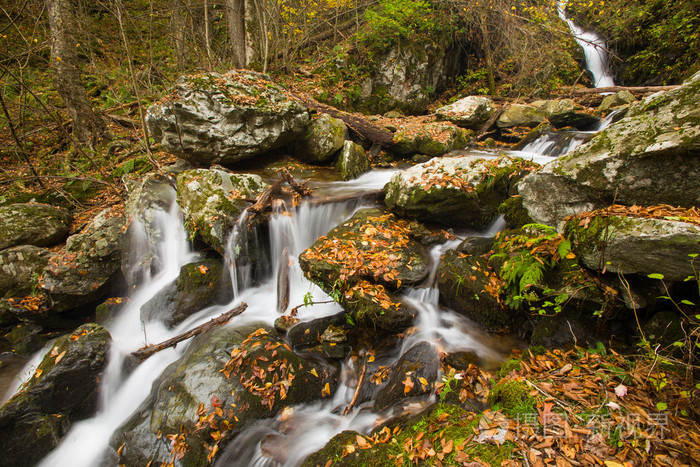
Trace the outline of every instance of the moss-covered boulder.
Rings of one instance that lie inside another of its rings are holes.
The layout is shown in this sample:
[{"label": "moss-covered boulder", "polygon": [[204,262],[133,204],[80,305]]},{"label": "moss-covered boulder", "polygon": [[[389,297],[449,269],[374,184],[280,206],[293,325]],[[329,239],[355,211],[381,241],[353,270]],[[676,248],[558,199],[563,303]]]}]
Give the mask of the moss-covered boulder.
[{"label": "moss-covered boulder", "polygon": [[628,105],[638,100],[635,97],[631,92],[624,90],[613,94],[607,95],[602,101],[599,105],[597,109],[600,112],[606,112],[613,109],[617,107]]},{"label": "moss-covered boulder", "polygon": [[530,171],[534,170],[536,164],[517,158],[501,157],[494,159],[485,159],[477,155],[465,155],[461,156],[435,158],[425,163],[417,165],[394,175],[384,188],[385,203],[390,210],[402,216],[412,217],[423,221],[458,227],[468,227],[478,229],[484,229],[496,218],[498,208],[508,197],[511,189],[517,181]]},{"label": "moss-covered boulder", "polygon": [[67,238],[72,220],[72,214],[67,209],[55,206],[32,203],[26,204],[13,204],[0,207],[0,250],[7,248],[24,244],[39,246],[52,246],[62,242]]},{"label": "moss-covered boulder", "polygon": [[435,112],[436,116],[440,119],[449,121],[461,127],[474,130],[479,130],[489,119],[495,111],[495,104],[491,99],[481,96],[468,96],[448,105],[438,108]]},{"label": "moss-covered boulder", "polygon": [[495,123],[498,128],[525,127],[535,127],[546,120],[545,112],[541,110],[538,106],[523,104],[512,104],[503,111]]},{"label": "moss-covered boulder", "polygon": [[319,239],[299,256],[300,265],[306,276],[327,292],[337,296],[341,304],[358,324],[393,332],[410,325],[416,313],[394,296],[393,291],[404,285],[416,285],[428,276],[427,258],[424,248],[414,237],[414,232],[421,232],[418,226],[397,218],[392,214],[380,209],[366,209],[357,212],[354,216]]},{"label": "moss-covered boulder", "polygon": [[700,205],[700,160],[697,156],[700,144],[700,72],[677,89],[650,96],[632,105],[625,117],[600,132],[596,136],[567,155],[549,163],[523,180],[518,187],[525,206],[535,221],[555,225],[565,217],[607,206],[613,203],[645,206],[661,204],[688,207]]},{"label": "moss-covered boulder", "polygon": [[29,295],[37,285],[38,277],[46,266],[51,255],[50,250],[29,245],[23,245],[6,249],[0,251],[0,297],[18,297]]},{"label": "moss-covered boulder", "polygon": [[207,259],[187,264],[181,268],[178,278],[169,286],[164,288],[150,300],[141,307],[141,320],[147,322],[157,320],[169,328],[175,327],[189,316],[207,307],[217,304],[225,304],[233,298],[231,282],[228,272],[220,259]]},{"label": "moss-covered boulder", "polygon": [[407,156],[415,154],[422,154],[434,157],[441,156],[451,151],[466,148],[471,138],[471,133],[467,130],[461,128],[449,122],[433,122],[433,123],[413,125],[396,133],[393,139],[393,144],[391,151],[401,156]]},{"label": "moss-covered boulder", "polygon": [[560,99],[558,100],[550,100],[534,102],[531,104],[536,106],[545,116],[550,123],[556,128],[572,127],[582,129],[591,126],[599,121],[598,117],[587,112],[582,106],[578,105],[571,99]]},{"label": "moss-covered boulder", "polygon": [[348,136],[348,130],[344,122],[327,114],[321,114],[313,119],[307,124],[306,128],[299,138],[295,142],[295,157],[305,162],[312,163],[322,163],[327,161],[333,157],[342,147]]},{"label": "moss-covered boulder", "polygon": [[120,240],[125,222],[123,215],[118,210],[111,208],[103,211],[96,216],[81,233],[73,235],[67,239],[65,250],[58,253],[51,258],[39,281],[39,288],[48,294],[54,310],[60,312],[90,304],[96,304],[112,291],[120,287],[123,283],[120,266],[121,256]]},{"label": "moss-covered boulder", "polygon": [[306,108],[297,101],[289,97],[283,89],[271,82],[269,76],[247,70],[233,70],[225,74],[208,73],[180,78],[169,95],[149,108],[146,119],[151,134],[166,150],[192,162],[207,165],[216,163],[229,164],[256,156],[280,147],[295,140],[303,131],[309,118]]},{"label": "moss-covered boulder", "polygon": [[645,276],[652,274],[662,274],[667,281],[681,281],[694,274],[690,255],[700,253],[700,225],[680,220],[647,218],[622,215],[610,215],[582,219],[574,218],[568,221],[564,227],[564,234],[572,243],[574,252],[578,255],[581,262],[591,269],[626,275],[633,274]]},{"label": "moss-covered boulder", "polygon": [[106,360],[111,341],[109,333],[103,328],[94,324],[88,324],[79,328],[73,333],[58,339],[21,390],[0,408],[0,446],[3,454],[0,466],[35,465],[56,446],[69,429],[72,423],[93,415],[97,408],[99,397],[99,382],[106,364]]},{"label": "moss-covered boulder", "polygon": [[359,145],[351,141],[345,141],[336,162],[336,168],[339,172],[342,179],[347,180],[354,179],[371,169],[370,161],[364,149]]},{"label": "moss-covered boulder", "polygon": [[236,328],[220,327],[195,337],[181,359],[169,367],[154,385],[153,394],[135,414],[115,434],[110,443],[115,450],[120,448],[119,463],[128,466],[144,466],[150,461],[168,462],[177,456],[183,466],[210,466],[208,458],[216,459],[213,449],[220,450],[239,433],[259,420],[275,416],[281,408],[328,397],[334,392],[337,381],[334,369],[322,363],[304,360],[295,354],[274,330],[254,324]]},{"label": "moss-covered boulder", "polygon": [[232,174],[219,169],[197,169],[181,173],[177,178],[177,201],[182,209],[185,219],[186,227],[191,236],[198,238],[206,244],[223,254],[226,246],[226,241],[236,222],[245,209],[251,204],[245,200],[256,198],[267,186],[258,175],[246,174]]}]

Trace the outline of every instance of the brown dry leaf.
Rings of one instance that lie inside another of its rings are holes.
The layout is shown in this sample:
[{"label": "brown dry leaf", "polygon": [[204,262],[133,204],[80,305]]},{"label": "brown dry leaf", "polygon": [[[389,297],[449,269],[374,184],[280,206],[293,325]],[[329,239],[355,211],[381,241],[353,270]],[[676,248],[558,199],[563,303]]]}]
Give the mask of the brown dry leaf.
[{"label": "brown dry leaf", "polygon": [[58,364],[62,359],[65,355],[66,354],[66,350],[65,350],[59,354],[56,358],[55,360],[55,364]]},{"label": "brown dry leaf", "polygon": [[408,394],[414,386],[414,382],[412,380],[410,376],[407,376],[405,380],[401,382],[404,384],[404,394]]},{"label": "brown dry leaf", "polygon": [[356,435],[356,441],[358,445],[361,449],[368,449],[372,447],[372,444],[367,441],[367,439],[362,436],[358,435]]}]

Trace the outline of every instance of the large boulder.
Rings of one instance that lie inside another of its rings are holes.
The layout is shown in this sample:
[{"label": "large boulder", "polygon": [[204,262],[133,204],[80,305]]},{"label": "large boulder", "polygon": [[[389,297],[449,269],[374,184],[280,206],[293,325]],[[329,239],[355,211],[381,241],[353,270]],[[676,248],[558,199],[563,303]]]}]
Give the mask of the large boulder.
[{"label": "large boulder", "polygon": [[10,248],[0,251],[0,297],[18,297],[29,295],[37,284],[39,276],[47,264],[49,259],[52,254],[49,250],[29,245],[22,245],[16,247]]},{"label": "large boulder", "polygon": [[438,118],[449,121],[461,127],[474,130],[480,129],[489,119],[495,111],[495,106],[493,101],[487,97],[479,96],[468,96],[448,105],[438,108],[435,112]]},{"label": "large boulder", "polygon": [[470,139],[470,132],[456,126],[449,122],[434,122],[426,124],[419,123],[408,127],[396,133],[393,139],[394,144],[391,149],[394,153],[403,156],[407,156],[415,154],[422,154],[434,157],[441,156],[451,151],[465,149]]},{"label": "large boulder", "polygon": [[72,214],[67,209],[55,206],[32,203],[26,204],[13,204],[0,207],[0,250],[11,247],[26,244],[37,246],[52,246],[62,242],[67,238],[72,220]]},{"label": "large boulder", "polygon": [[335,390],[337,376],[332,368],[322,363],[303,360],[293,352],[274,330],[254,325],[247,325],[239,328],[221,327],[195,337],[181,359],[170,366],[154,385],[153,394],[135,414],[114,435],[110,444],[119,451],[119,465],[142,466],[151,461],[167,463],[176,456],[183,465],[194,466],[210,465],[207,456],[215,457],[214,447],[218,451],[239,433],[260,419],[272,417],[282,408],[327,397]]},{"label": "large boulder", "polygon": [[208,245],[223,254],[228,237],[240,216],[250,204],[246,199],[255,199],[267,186],[258,175],[244,174],[232,174],[219,169],[196,169],[181,173],[177,178],[177,201],[182,209],[184,215],[186,226],[192,236],[196,236]]},{"label": "large boulder", "polygon": [[189,316],[209,306],[216,304],[224,304],[233,299],[230,278],[221,259],[208,259],[187,264],[181,268],[178,278],[171,284],[163,289],[141,307],[141,319],[146,322],[157,320],[164,323],[166,327],[173,328]]},{"label": "large boulder", "polygon": [[228,164],[253,157],[283,146],[293,141],[302,133],[309,118],[306,108],[288,96],[283,89],[271,82],[269,76],[246,70],[234,70],[225,74],[209,73],[179,78],[170,96],[150,107],[146,119],[151,135],[162,144],[165,149],[192,162],[208,165],[213,163]]},{"label": "large boulder", "polygon": [[564,235],[571,240],[574,250],[581,262],[591,269],[600,271],[604,269],[609,272],[626,275],[635,274],[646,276],[650,274],[662,274],[667,281],[681,281],[694,274],[690,255],[700,253],[700,225],[679,220],[646,218],[621,215],[611,215],[583,219],[574,218],[568,221],[564,227]]},{"label": "large boulder", "polygon": [[496,216],[499,205],[508,198],[512,186],[528,172],[534,169],[537,165],[518,158],[502,157],[494,159],[486,159],[478,155],[462,155],[450,157],[435,158],[425,163],[417,165],[394,175],[384,188],[386,206],[392,211],[403,216],[414,217],[420,220],[458,227],[469,227],[483,230]]},{"label": "large boulder", "polygon": [[412,47],[392,47],[373,58],[376,65],[374,73],[360,84],[360,96],[352,102],[355,109],[368,113],[384,113],[393,109],[409,114],[417,114],[423,112],[432,101],[436,93],[444,89],[448,78],[455,70],[459,53],[457,48],[445,48],[434,46],[428,46],[424,48]]},{"label": "large boulder", "polygon": [[67,239],[65,250],[57,253],[50,260],[39,281],[39,287],[49,294],[55,312],[61,312],[88,304],[95,304],[124,282],[120,269],[121,257],[120,239],[125,222],[123,215],[116,209],[108,208],[97,215],[81,233],[73,235]]},{"label": "large boulder", "polygon": [[360,325],[392,331],[409,326],[416,314],[393,295],[393,291],[404,285],[416,285],[428,276],[427,257],[423,246],[413,238],[413,230],[418,227],[398,219],[392,214],[379,209],[366,209],[358,212],[351,218],[320,238],[299,256],[300,265],[306,276],[330,294],[337,296],[342,306],[351,313],[353,319]]},{"label": "large boulder", "polygon": [[344,122],[327,114],[321,114],[310,122],[303,133],[295,142],[295,156],[300,160],[311,163],[322,163],[332,158],[342,147],[348,135],[348,130]]},{"label": "large boulder", "polygon": [[0,466],[35,465],[56,446],[69,429],[72,423],[92,416],[97,409],[99,398],[99,382],[106,364],[111,338],[106,329],[94,324],[88,324],[79,328],[73,333],[58,339],[21,390],[0,408],[0,448],[3,454],[0,458]]},{"label": "large boulder", "polygon": [[700,205],[700,159],[697,155],[700,148],[700,72],[677,89],[650,96],[632,105],[626,116],[602,131],[589,141],[567,155],[549,163],[523,180],[518,187],[524,204],[533,219],[537,222],[555,225],[565,217],[607,206],[614,202],[626,205],[652,205],[665,204],[687,207]]},{"label": "large boulder", "polygon": [[535,102],[531,105],[536,105],[539,111],[543,112],[548,121],[556,128],[561,128],[570,126],[580,129],[586,128],[599,121],[599,118],[589,113],[585,112],[583,107],[576,104],[572,99],[562,99],[558,100],[550,100]]},{"label": "large boulder", "polygon": [[546,120],[546,114],[538,106],[523,104],[512,104],[503,111],[495,123],[498,128],[525,127],[535,127]]}]

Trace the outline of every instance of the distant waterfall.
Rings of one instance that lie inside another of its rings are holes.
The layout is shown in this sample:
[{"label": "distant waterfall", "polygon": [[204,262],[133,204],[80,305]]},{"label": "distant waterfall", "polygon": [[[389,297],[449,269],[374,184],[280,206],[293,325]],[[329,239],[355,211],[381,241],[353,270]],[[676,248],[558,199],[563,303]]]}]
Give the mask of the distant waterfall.
[{"label": "distant waterfall", "polygon": [[608,55],[606,49],[606,45],[603,39],[595,33],[591,31],[585,31],[566,16],[565,9],[567,2],[564,0],[557,3],[558,13],[561,19],[566,22],[573,36],[584,52],[587,67],[593,76],[593,80],[595,88],[615,86],[608,61]]}]

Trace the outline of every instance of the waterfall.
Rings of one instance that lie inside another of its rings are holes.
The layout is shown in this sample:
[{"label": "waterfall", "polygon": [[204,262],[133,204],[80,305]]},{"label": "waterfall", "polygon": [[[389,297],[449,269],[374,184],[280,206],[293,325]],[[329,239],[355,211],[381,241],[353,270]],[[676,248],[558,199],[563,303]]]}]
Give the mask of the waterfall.
[{"label": "waterfall", "polygon": [[557,3],[557,8],[559,16],[568,26],[573,36],[577,42],[583,49],[587,66],[593,77],[594,88],[615,86],[608,61],[608,56],[604,40],[594,32],[590,31],[585,31],[568,18],[565,11],[567,0],[562,0]]}]

